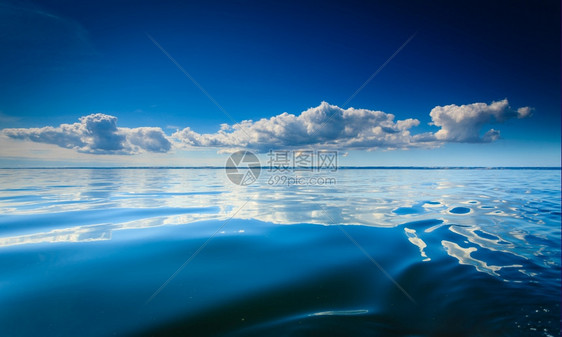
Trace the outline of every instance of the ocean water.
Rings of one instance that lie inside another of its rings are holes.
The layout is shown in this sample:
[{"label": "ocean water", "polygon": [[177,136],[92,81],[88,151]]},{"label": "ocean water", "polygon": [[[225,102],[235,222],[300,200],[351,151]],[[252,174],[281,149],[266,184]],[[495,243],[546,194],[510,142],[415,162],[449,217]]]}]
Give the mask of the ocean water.
[{"label": "ocean water", "polygon": [[258,181],[246,187],[232,184],[221,169],[0,169],[0,336],[499,336],[560,336],[561,175],[559,170],[461,170],[343,169],[325,174],[336,181],[320,185],[270,184],[272,173],[263,171]]}]

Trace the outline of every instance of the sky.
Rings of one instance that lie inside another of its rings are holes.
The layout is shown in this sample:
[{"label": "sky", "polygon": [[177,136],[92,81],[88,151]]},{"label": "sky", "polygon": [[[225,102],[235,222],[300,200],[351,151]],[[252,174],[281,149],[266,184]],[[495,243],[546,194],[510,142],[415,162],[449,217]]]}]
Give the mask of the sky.
[{"label": "sky", "polygon": [[223,166],[230,152],[245,149],[256,153],[264,161],[269,151],[337,150],[341,166],[560,166],[561,113],[560,106],[560,1],[552,1],[230,1],[109,1],[79,2],[63,0],[23,1],[0,1],[0,167],[61,166]]}]

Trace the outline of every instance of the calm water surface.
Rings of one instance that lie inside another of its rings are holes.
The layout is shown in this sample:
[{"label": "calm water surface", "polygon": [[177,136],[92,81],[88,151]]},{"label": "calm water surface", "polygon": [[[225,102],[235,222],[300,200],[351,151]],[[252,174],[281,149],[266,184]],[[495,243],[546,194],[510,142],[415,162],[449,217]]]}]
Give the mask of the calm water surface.
[{"label": "calm water surface", "polygon": [[266,171],[257,182],[245,188],[231,184],[221,169],[0,169],[0,336],[443,336],[560,336],[560,242],[561,210],[560,170],[340,170],[328,175],[336,179],[335,185],[313,186],[269,185]]}]

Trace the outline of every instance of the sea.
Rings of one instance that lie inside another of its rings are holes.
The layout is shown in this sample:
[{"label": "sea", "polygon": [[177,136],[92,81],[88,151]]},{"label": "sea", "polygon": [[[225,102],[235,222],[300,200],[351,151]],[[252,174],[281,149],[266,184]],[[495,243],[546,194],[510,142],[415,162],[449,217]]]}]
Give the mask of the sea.
[{"label": "sea", "polygon": [[467,336],[560,336],[561,290],[561,169],[515,168],[469,169],[407,168],[344,168],[323,172],[276,172],[263,169],[254,182],[233,183],[223,168],[24,168],[0,170],[0,336]]}]

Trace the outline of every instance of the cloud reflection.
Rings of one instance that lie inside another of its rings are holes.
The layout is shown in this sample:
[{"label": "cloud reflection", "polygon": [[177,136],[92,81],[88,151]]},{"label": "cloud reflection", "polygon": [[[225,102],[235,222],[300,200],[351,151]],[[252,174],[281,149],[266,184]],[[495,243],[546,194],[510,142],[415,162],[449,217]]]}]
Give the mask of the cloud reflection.
[{"label": "cloud reflection", "polygon": [[[532,200],[530,194],[525,194],[527,199],[512,198],[501,189],[501,180],[492,189],[470,171],[362,170],[342,170],[332,173],[338,184],[327,186],[273,186],[266,183],[271,173],[265,172],[255,184],[245,187],[230,184],[222,170],[136,169],[83,169],[79,170],[18,170],[16,174],[0,169],[0,212],[4,215],[0,220],[0,247],[39,243],[84,242],[111,240],[115,231],[124,231],[122,238],[129,238],[125,230],[171,226],[181,226],[206,220],[223,221],[235,215],[234,219],[250,219],[280,225],[303,224],[331,225],[333,220],[338,224],[393,228],[400,227],[405,239],[418,248],[423,261],[432,261],[442,253],[458,259],[461,264],[472,265],[478,270],[498,277],[501,264],[476,259],[474,253],[481,249],[495,254],[508,253],[523,261],[541,259],[538,263],[542,265],[559,264],[555,253],[548,254],[547,241],[528,242],[530,236],[519,229],[543,225],[549,218],[537,218],[537,214],[544,214],[544,203]],[[455,235],[455,239],[438,240],[442,225]],[[447,211],[462,204],[471,211],[467,214],[457,214]],[[505,180],[512,190],[519,180],[523,185],[527,178]],[[518,217],[511,217],[515,210],[521,210]],[[474,246],[467,248],[462,247],[464,241]]]}]

